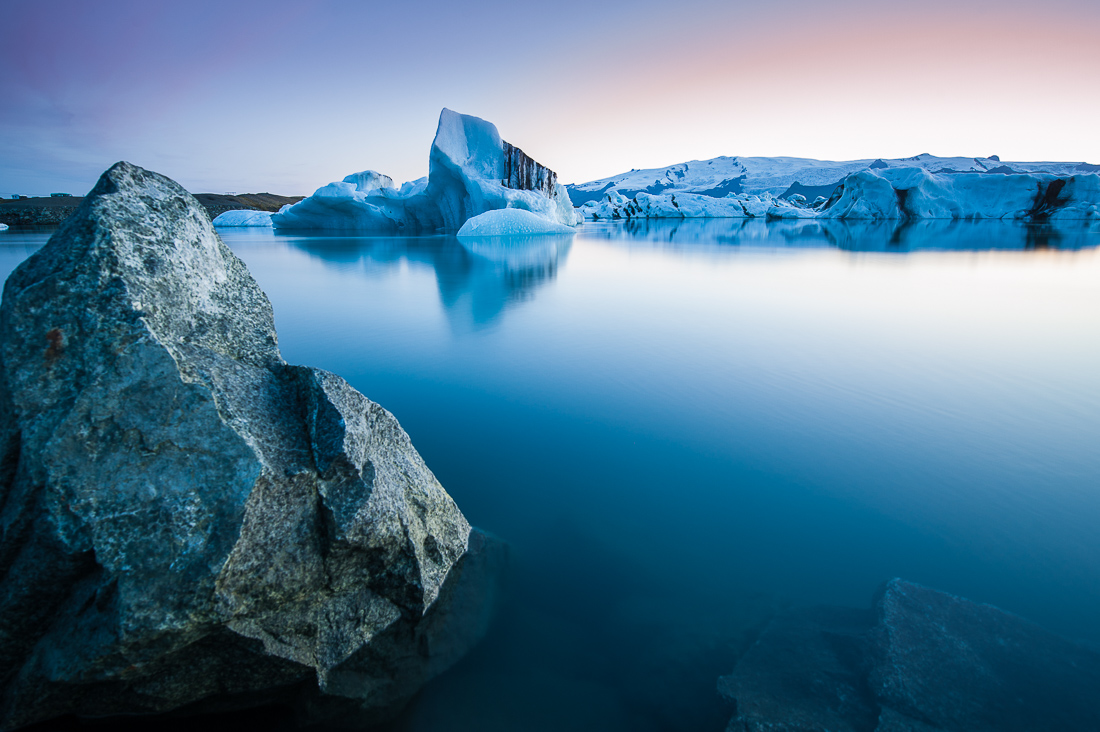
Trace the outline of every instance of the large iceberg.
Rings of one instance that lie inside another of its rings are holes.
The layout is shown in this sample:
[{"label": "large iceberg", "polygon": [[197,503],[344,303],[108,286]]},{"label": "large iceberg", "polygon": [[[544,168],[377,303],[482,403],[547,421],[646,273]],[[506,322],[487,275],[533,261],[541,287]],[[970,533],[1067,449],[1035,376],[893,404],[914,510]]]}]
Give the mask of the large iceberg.
[{"label": "large iceberg", "polygon": [[632,199],[614,190],[606,192],[601,200],[586,201],[579,210],[592,221],[643,218],[711,218],[716,217],[786,219],[828,218],[841,219],[1006,219],[1030,221],[1100,220],[1100,174],[1082,173],[1065,176],[1039,172],[1026,173],[930,171],[925,167],[882,166],[851,172],[836,185],[828,199],[819,196],[809,203],[801,193],[778,198],[768,191],[759,194],[731,193],[721,198],[687,192],[637,193]]},{"label": "large iceberg", "polygon": [[998,156],[970,158],[947,158],[923,154],[912,157],[895,159],[865,159],[849,161],[832,161],[787,157],[720,157],[702,161],[692,161],[655,169],[634,170],[604,179],[566,186],[575,206],[580,206],[589,201],[599,202],[609,193],[618,193],[630,199],[640,193],[655,194],[694,194],[720,199],[732,194],[769,195],[783,199],[800,195],[811,201],[820,196],[828,199],[842,180],[851,174],[866,170],[886,171],[897,168],[920,168],[934,174],[984,173],[994,175],[1031,174],[1042,173],[1063,177],[1100,172],[1100,165],[1074,162],[1002,162]]},{"label": "large iceberg", "polygon": [[391,178],[371,170],[357,173],[318,189],[313,195],[272,215],[272,224],[278,229],[322,229],[384,234],[407,234],[458,231],[467,220],[486,211],[511,208],[527,211],[547,221],[570,227],[580,222],[566,190],[557,180],[557,174],[528,157],[522,150],[502,140],[496,127],[485,120],[442,109],[437,130],[429,155],[429,177],[396,187]]}]

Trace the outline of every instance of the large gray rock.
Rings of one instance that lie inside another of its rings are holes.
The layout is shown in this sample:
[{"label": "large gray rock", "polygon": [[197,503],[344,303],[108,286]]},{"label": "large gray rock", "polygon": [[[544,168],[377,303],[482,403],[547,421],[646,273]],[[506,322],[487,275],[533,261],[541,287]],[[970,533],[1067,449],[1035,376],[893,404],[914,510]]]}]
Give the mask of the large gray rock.
[{"label": "large gray rock", "polygon": [[483,634],[503,553],[499,543],[472,530],[392,415],[329,372],[286,365],[279,353],[270,303],[243,265],[218,238],[200,204],[172,180],[121,162],[106,172],[72,218],[7,280],[0,314],[0,728],[13,728],[65,713],[105,715],[238,706],[295,698],[304,721],[370,721],[398,708],[426,679],[456,660]]},{"label": "large gray rock", "polygon": [[1100,653],[1057,636],[1011,613],[895,578],[882,588],[872,612],[834,608],[811,608],[774,619],[730,674],[719,680],[719,692],[737,705],[737,713],[727,729],[737,732],[1089,732],[1100,729],[1100,713],[1094,701],[1100,692]]},{"label": "large gray rock", "polygon": [[906,716],[941,729],[1010,732],[1100,730],[1100,653],[1055,635],[1033,623],[1003,610],[900,580],[892,580],[885,588],[877,604],[878,621],[872,632],[869,681],[872,692],[887,706]]},{"label": "large gray rock", "polygon": [[865,732],[874,728],[877,712],[875,701],[867,691],[860,660],[864,654],[864,636],[870,623],[870,612],[843,608],[812,608],[782,615],[769,622],[730,675],[721,677],[718,682],[719,694],[737,704],[737,715],[728,728],[730,732]]}]

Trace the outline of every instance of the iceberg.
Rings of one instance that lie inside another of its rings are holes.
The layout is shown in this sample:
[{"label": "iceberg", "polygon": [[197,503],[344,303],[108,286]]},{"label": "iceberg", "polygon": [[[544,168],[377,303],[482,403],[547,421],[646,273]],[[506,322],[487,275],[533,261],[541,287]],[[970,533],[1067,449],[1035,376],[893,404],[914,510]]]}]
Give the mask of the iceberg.
[{"label": "iceberg", "polygon": [[565,187],[558,182],[556,173],[533,160],[519,148],[503,140],[493,123],[443,108],[429,156],[429,177],[394,187],[392,179],[373,170],[354,174],[319,189],[311,196],[272,215],[272,223],[276,229],[321,229],[384,234],[408,234],[458,231],[470,218],[499,208],[523,210],[548,222],[569,227],[580,222]]},{"label": "iceberg", "polygon": [[935,174],[981,173],[995,175],[1030,174],[1042,173],[1063,177],[1100,172],[1100,165],[1071,162],[1002,162],[998,156],[968,158],[958,157],[947,158],[923,154],[912,157],[895,159],[865,159],[849,161],[829,161],[789,157],[721,157],[700,161],[696,160],[660,168],[631,171],[599,180],[566,186],[575,206],[582,206],[589,201],[601,201],[607,193],[615,192],[630,199],[641,193],[678,195],[688,193],[720,199],[732,194],[769,195],[783,199],[801,195],[810,202],[819,197],[828,199],[846,176],[865,170],[887,171],[898,168],[919,168]]},{"label": "iceberg", "polygon": [[6,224],[0,223],[0,231],[4,231],[8,230],[9,226]]},{"label": "iceberg", "polygon": [[510,237],[552,234],[573,234],[574,229],[523,209],[507,208],[487,211],[469,219],[462,225],[457,234],[458,238],[491,237]]},{"label": "iceberg", "polygon": [[251,210],[231,210],[218,215],[212,222],[215,227],[272,227],[271,219],[272,215],[270,212]]},{"label": "iceberg", "polygon": [[802,203],[777,198],[766,192],[760,195],[748,194],[730,194],[723,198],[716,198],[701,194],[685,193],[652,194],[643,192],[630,199],[617,192],[608,192],[602,201],[589,201],[583,204],[579,210],[585,218],[597,221],[636,218],[814,218],[817,214]]},{"label": "iceberg", "polygon": [[1033,221],[1085,220],[1098,218],[1100,199],[1100,175],[1093,173],[1062,177],[1043,173],[1021,174],[995,174],[981,173],[935,174],[916,167],[860,171],[845,178],[832,199],[821,211],[821,216],[830,218],[891,219],[1009,219]]},{"label": "iceberg", "polygon": [[585,218],[599,221],[639,218],[721,218],[811,219],[816,218],[885,220],[934,219],[1000,219],[1038,222],[1079,220],[1100,221],[1100,175],[1090,172],[1064,176],[1041,172],[1028,173],[931,171],[925,167],[883,165],[849,173],[836,186],[828,199],[819,196],[810,204],[801,193],[779,198],[766,191],[760,194],[736,193],[717,198],[696,193],[674,192],[651,193],[639,192],[632,199],[612,189],[599,200],[586,201],[580,208]]}]

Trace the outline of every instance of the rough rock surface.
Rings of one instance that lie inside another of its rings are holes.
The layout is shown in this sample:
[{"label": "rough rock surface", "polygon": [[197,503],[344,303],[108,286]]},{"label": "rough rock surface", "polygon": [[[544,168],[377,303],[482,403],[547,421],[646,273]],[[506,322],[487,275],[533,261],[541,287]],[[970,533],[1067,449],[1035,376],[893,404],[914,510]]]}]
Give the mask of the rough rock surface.
[{"label": "rough rock surface", "polygon": [[740,732],[828,730],[832,732],[855,732],[874,729],[876,709],[861,673],[859,660],[863,655],[864,635],[870,623],[870,612],[837,608],[815,608],[776,618],[765,628],[757,642],[749,649],[732,674],[719,678],[719,692],[728,699],[736,700],[738,715],[730,725],[728,730]]},{"label": "rough rock surface", "polygon": [[378,718],[406,701],[426,679],[455,661],[483,633],[502,553],[499,543],[471,529],[392,415],[329,372],[287,365],[280,356],[269,302],[243,265],[218,238],[198,201],[169,179],[123,162],[107,171],[73,217],[6,281],[0,320],[0,728],[10,729],[62,714],[101,715],[161,712],[181,707],[221,709],[295,698],[302,720],[359,723]]},{"label": "rough rock surface", "polygon": [[832,608],[814,608],[775,619],[740,661],[732,674],[719,679],[719,693],[737,704],[737,713],[728,728],[731,732],[1074,732],[1100,729],[1100,711],[1094,703],[1100,688],[1100,653],[1047,632],[1035,624],[995,608],[897,579],[885,584],[872,612]]}]

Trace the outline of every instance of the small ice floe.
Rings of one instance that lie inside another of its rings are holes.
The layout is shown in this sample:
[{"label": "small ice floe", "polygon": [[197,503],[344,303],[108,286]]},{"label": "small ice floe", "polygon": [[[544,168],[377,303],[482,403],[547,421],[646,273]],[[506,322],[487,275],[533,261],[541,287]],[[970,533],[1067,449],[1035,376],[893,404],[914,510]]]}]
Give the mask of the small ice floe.
[{"label": "small ice floe", "polygon": [[215,227],[272,227],[271,212],[249,210],[232,210],[219,215],[212,222]]},{"label": "small ice floe", "polygon": [[484,237],[509,237],[551,234],[574,234],[573,228],[548,219],[526,210],[514,208],[506,208],[488,211],[468,219],[459,230],[457,236],[461,238]]}]

